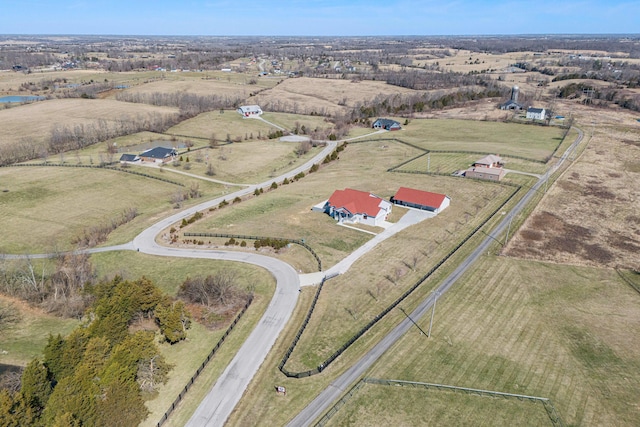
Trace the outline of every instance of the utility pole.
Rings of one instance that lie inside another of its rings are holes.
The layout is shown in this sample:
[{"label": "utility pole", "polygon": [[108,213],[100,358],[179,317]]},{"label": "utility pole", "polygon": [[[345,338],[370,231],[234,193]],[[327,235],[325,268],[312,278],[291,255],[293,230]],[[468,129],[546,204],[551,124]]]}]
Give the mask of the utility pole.
[{"label": "utility pole", "polygon": [[507,244],[510,232],[511,223],[513,219],[513,215],[511,212],[510,216],[511,215],[509,220],[508,227],[505,239],[503,246],[507,246],[505,245]]},{"label": "utility pole", "polygon": [[431,333],[434,316],[436,305],[437,300],[439,293],[440,292],[436,292],[434,298],[434,302],[433,304],[431,316],[429,328],[427,336],[429,338]]},{"label": "utility pole", "polygon": [[417,327],[422,335],[425,335],[424,331],[423,331],[417,323],[411,319],[411,317],[407,314],[403,308],[400,308],[400,309],[403,313],[413,324],[413,325]]}]

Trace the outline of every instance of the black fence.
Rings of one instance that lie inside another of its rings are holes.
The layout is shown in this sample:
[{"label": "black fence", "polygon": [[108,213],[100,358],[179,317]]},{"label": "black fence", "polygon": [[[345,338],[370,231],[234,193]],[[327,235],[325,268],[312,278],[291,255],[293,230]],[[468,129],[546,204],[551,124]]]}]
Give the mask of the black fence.
[{"label": "black fence", "polygon": [[230,238],[248,240],[276,240],[299,245],[306,249],[310,252],[317,262],[318,266],[318,271],[322,271],[322,264],[320,259],[313,249],[302,240],[273,237],[243,235],[219,233],[198,233],[186,232],[182,234],[187,237],[207,237]]},{"label": "black fence", "polygon": [[300,378],[315,375],[323,371],[356,341],[392,310],[398,306],[403,301],[431,276],[447,261],[466,243],[500,211],[512,200],[522,187],[512,184],[511,186],[515,188],[509,197],[502,203],[439,261],[421,278],[398,298],[372,319],[346,342],[323,362],[314,369],[308,371],[298,372],[290,372],[284,366],[295,348],[312,314],[321,291],[324,279],[318,288],[312,304],[301,328],[283,358],[279,366],[279,370],[288,377],[295,378]]},{"label": "black fence", "polygon": [[628,278],[624,276],[623,272],[619,268],[615,268],[615,270],[621,279],[637,292],[640,294],[640,285],[635,284],[635,283]]},{"label": "black fence", "polygon": [[171,405],[157,424],[156,427],[161,427],[167,420],[171,414],[185,396],[195,381],[222,345],[226,339],[253,301],[253,295],[251,295],[242,310],[238,314],[222,336],[196,371]]},{"label": "black fence", "polygon": [[127,169],[114,167],[113,163],[109,163],[101,165],[88,165],[76,164],[54,163],[23,163],[21,164],[16,164],[6,165],[2,167],[61,167],[80,168],[103,169],[132,174],[161,181],[179,186],[184,187],[184,184],[164,178],[159,177],[140,172]]},{"label": "black fence", "polygon": [[320,372],[318,369],[303,372],[295,373],[289,371],[284,368],[284,366],[297,345],[298,342],[309,322],[314,310],[325,282],[328,278],[325,275],[318,287],[309,310],[303,322],[292,343],[286,352],[278,367],[279,370],[288,377],[300,378],[314,375]]},{"label": "black fence", "polygon": [[[391,168],[387,171],[392,171],[425,155],[430,153],[441,154],[447,154],[451,153],[456,154],[472,154],[482,156],[484,156],[495,153],[490,153],[478,151],[454,150],[432,150],[395,138],[383,138],[379,139],[367,139],[355,141],[350,141],[349,144],[386,141],[396,142],[413,148],[424,153],[418,155]],[[503,157],[508,158],[512,158],[542,164],[546,164],[548,160],[544,160],[534,159],[522,156],[508,154]],[[554,150],[554,154],[563,142],[564,136]]]}]

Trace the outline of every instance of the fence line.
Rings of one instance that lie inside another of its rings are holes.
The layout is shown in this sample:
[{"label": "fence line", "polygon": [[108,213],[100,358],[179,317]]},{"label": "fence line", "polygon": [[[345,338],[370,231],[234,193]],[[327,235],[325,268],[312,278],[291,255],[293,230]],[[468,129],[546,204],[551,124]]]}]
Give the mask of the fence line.
[{"label": "fence line", "polygon": [[541,403],[553,425],[557,427],[563,427],[564,423],[550,399],[546,398],[502,392],[447,385],[431,383],[418,382],[398,380],[389,380],[366,377],[363,378],[334,404],[315,425],[317,427],[324,427],[328,422],[353,396],[358,391],[366,384],[370,384],[390,386],[413,387],[413,388],[420,387],[429,390],[461,392],[496,398],[501,397],[507,399],[516,399],[521,401],[526,400],[535,403]]},{"label": "fence line", "polygon": [[322,265],[321,261],[319,257],[313,249],[302,240],[273,237],[257,236],[243,235],[220,233],[200,233],[186,232],[182,234],[187,237],[216,237],[229,238],[249,240],[269,240],[287,241],[285,242],[296,244],[301,246],[309,251],[318,263],[318,271],[322,271]]},{"label": "fence line", "polygon": [[624,276],[620,268],[615,268],[615,270],[621,279],[630,286],[637,292],[640,294],[640,287],[639,287],[632,281],[628,278]]},{"label": "fence line", "polygon": [[132,174],[141,176],[184,187],[185,185],[179,182],[159,177],[136,171],[114,167],[112,163],[101,165],[63,164],[65,163],[22,163],[20,164],[15,164],[5,165],[1,167],[66,167],[79,168],[102,169]]},{"label": "fence line", "polygon": [[156,425],[156,427],[161,427],[167,420],[171,414],[184,397],[200,374],[222,345],[228,336],[245,313],[253,301],[253,295],[250,295],[246,303],[243,308],[234,319],[222,336],[190,379],[166,412],[164,414],[160,420]]}]

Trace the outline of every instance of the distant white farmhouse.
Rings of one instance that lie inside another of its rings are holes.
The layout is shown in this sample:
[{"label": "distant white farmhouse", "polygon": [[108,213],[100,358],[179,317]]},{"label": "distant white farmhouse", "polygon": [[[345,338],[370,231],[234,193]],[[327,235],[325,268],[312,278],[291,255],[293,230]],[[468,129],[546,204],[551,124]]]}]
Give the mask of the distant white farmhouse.
[{"label": "distant white farmhouse", "polygon": [[263,114],[263,112],[260,106],[256,105],[249,105],[245,106],[240,106],[237,110],[237,112],[246,118],[249,117],[254,117],[259,116]]},{"label": "distant white farmhouse", "polygon": [[526,112],[526,117],[527,119],[540,120],[544,120],[546,117],[546,110],[543,108],[537,108],[529,107]]}]

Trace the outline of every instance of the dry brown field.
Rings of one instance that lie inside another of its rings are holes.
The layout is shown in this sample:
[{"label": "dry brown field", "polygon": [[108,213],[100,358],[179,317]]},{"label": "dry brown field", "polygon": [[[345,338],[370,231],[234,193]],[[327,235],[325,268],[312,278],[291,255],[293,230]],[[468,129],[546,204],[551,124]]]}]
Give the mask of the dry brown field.
[{"label": "dry brown field", "polygon": [[251,93],[268,86],[261,84],[269,80],[258,80],[261,85],[251,85],[247,84],[250,76],[244,75],[245,82],[236,82],[228,81],[222,77],[213,77],[210,79],[196,78],[185,76],[184,73],[168,73],[172,77],[143,84],[127,89],[128,92],[144,94],[149,94],[160,93],[164,94],[173,93],[191,93],[204,96],[209,95],[213,95],[222,97],[245,98]]},{"label": "dry brown field", "polygon": [[0,95],[21,95],[30,94],[20,91],[20,85],[24,83],[32,82],[36,83],[58,79],[66,79],[70,82],[78,82],[84,80],[88,81],[92,79],[102,81],[106,78],[111,79],[117,75],[103,71],[91,70],[73,70],[71,71],[36,71],[29,74],[18,72],[8,71],[0,72]]},{"label": "dry brown field", "polygon": [[72,128],[76,125],[96,123],[100,119],[112,122],[122,119],[126,121],[132,117],[158,114],[165,115],[177,113],[178,109],[166,107],[158,107],[150,105],[126,103],[113,100],[81,99],[60,99],[56,100],[48,100],[6,109],[0,110],[0,126],[2,133],[0,144],[13,144],[25,139],[41,142],[45,142],[50,135],[54,126],[63,125]]},{"label": "dry brown field", "polygon": [[410,94],[416,91],[386,84],[385,82],[371,81],[363,81],[357,82],[341,79],[326,79],[301,77],[283,80],[280,84],[268,91],[252,97],[247,100],[248,104],[259,104],[285,102],[291,105],[297,104],[299,113],[310,113],[314,111],[318,112],[324,109],[331,115],[345,112],[349,109],[339,104],[351,107],[358,103],[365,103],[371,100],[377,95]]},{"label": "dry brown field", "polygon": [[602,110],[583,107],[576,104],[566,106],[571,108],[585,133],[586,148],[582,154],[558,180],[520,230],[509,243],[505,253],[511,256],[569,264],[640,269],[640,186],[640,126],[634,113],[617,110]]}]

